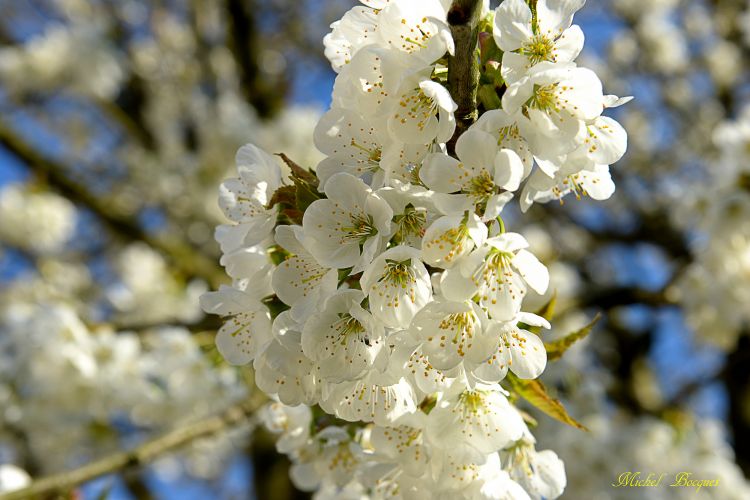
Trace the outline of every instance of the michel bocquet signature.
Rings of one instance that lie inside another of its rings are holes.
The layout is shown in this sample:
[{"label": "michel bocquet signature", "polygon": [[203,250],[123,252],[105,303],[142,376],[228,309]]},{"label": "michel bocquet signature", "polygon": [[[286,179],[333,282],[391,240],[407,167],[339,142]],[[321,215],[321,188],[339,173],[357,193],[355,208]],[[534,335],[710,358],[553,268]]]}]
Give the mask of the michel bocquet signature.
[{"label": "michel bocquet signature", "polygon": [[696,478],[692,472],[680,472],[670,476],[666,473],[656,473],[652,472],[647,474],[639,472],[632,472],[628,471],[619,475],[616,481],[612,483],[612,487],[657,487],[661,486],[694,488],[697,491],[705,487],[719,487],[719,478],[708,479],[702,478]]}]

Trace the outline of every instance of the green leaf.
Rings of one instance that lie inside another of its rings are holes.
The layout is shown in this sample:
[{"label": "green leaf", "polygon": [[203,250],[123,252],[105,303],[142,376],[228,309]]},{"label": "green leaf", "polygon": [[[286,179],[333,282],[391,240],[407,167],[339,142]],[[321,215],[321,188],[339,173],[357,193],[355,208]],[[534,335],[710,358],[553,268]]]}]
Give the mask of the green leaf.
[{"label": "green leaf", "polygon": [[543,306],[535,312],[535,314],[542,317],[551,322],[554,316],[556,306],[557,296],[557,292],[556,289],[549,301]]},{"label": "green leaf", "polygon": [[312,172],[303,168],[289,158],[283,153],[276,154],[285,162],[292,172],[292,177],[300,180],[310,185],[315,188],[319,186],[319,181],[316,175]]},{"label": "green leaf", "polygon": [[538,427],[538,421],[531,415],[527,412],[522,410],[518,410],[524,421],[527,425],[529,427],[532,429]]},{"label": "green leaf", "polygon": [[294,208],[288,208],[280,212],[282,216],[286,218],[291,224],[301,225],[303,217],[303,212],[298,210]]},{"label": "green leaf", "polygon": [[490,61],[500,62],[503,56],[503,52],[496,44],[492,35],[493,30],[491,21],[485,25],[485,29],[480,29],[479,43],[480,51],[480,62],[483,67]]},{"label": "green leaf", "polygon": [[283,204],[289,206],[294,206],[296,194],[296,190],[294,186],[282,186],[275,191],[267,205],[269,209],[278,204]]},{"label": "green leaf", "polygon": [[279,265],[289,258],[293,254],[291,254],[283,248],[277,245],[275,245],[269,249],[269,256],[275,266]]},{"label": "green leaf", "polygon": [[478,95],[480,101],[486,110],[500,109],[501,105],[501,101],[498,95],[494,84],[484,84],[479,88]]},{"label": "green leaf", "polygon": [[[549,301],[538,310],[534,314],[538,315],[551,322],[554,316],[556,305],[557,296],[557,292],[555,291]],[[542,328],[537,326],[524,325],[524,328],[535,334],[540,335]]]},{"label": "green leaf", "polygon": [[533,406],[549,416],[561,422],[582,430],[589,430],[580,423],[571,417],[560,401],[550,396],[541,381],[537,380],[521,380],[511,373],[508,373],[506,379],[510,384],[513,391],[517,393]]},{"label": "green leaf", "polygon": [[290,309],[290,307],[282,302],[276,295],[272,295],[264,298],[262,302],[269,310],[272,319],[274,319],[280,315],[281,313]]},{"label": "green leaf", "polygon": [[575,331],[560,339],[550,342],[545,342],[545,347],[548,359],[550,361],[558,359],[576,342],[586,337],[591,332],[593,328],[602,316],[598,313],[593,319],[593,320],[580,329]]},{"label": "green leaf", "polygon": [[295,178],[294,180],[296,188],[296,198],[295,196],[296,208],[303,213],[314,201],[321,199],[321,195],[314,186],[304,181],[301,181]]},{"label": "green leaf", "polygon": [[[295,186],[285,186],[278,189],[274,194],[270,203],[269,207],[277,203],[283,203],[286,208],[290,208],[298,212],[302,213],[315,201],[324,197],[321,193],[318,192],[319,181],[314,172],[303,168],[282,153],[277,154],[287,165],[291,171],[291,180]],[[298,222],[295,218],[291,218],[294,223]]]}]

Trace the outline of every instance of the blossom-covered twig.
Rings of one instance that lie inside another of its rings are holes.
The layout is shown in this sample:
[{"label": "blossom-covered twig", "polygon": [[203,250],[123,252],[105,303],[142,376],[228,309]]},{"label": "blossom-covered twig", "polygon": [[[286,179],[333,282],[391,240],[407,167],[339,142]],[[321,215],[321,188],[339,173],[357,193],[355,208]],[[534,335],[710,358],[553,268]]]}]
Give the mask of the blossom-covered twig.
[{"label": "blossom-covered twig", "polygon": [[17,500],[35,498],[45,498],[50,494],[67,492],[79,485],[96,478],[108,474],[144,465],[167,453],[198,439],[214,435],[244,424],[250,423],[252,417],[262,402],[251,399],[230,408],[219,414],[174,430],[160,437],[142,444],[132,450],[114,454],[95,461],[77,469],[42,478],[34,482],[28,487],[0,496],[1,500]]}]

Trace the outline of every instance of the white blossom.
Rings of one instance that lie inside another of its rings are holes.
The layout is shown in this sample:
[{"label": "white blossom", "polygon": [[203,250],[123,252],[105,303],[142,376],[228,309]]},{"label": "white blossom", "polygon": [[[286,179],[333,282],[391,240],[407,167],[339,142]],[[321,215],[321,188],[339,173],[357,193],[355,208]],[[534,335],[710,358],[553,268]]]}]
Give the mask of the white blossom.
[{"label": "white blossom", "polygon": [[275,241],[291,255],[273,270],[272,287],[280,300],[291,307],[291,316],[300,322],[308,317],[325,298],[335,291],[337,284],[337,274],[335,270],[322,267],[306,249],[303,245],[304,236],[302,226],[277,226],[275,236]]},{"label": "white blossom", "polygon": [[393,213],[388,204],[370,189],[360,180],[350,174],[340,173],[330,178],[324,187],[327,199],[317,200],[310,205],[303,217],[304,245],[316,260],[323,266],[339,269],[354,267],[355,272],[363,270],[376,256],[390,232],[390,224]]},{"label": "white blossom", "polygon": [[520,438],[525,431],[526,427],[519,413],[508,401],[502,389],[497,386],[480,384],[473,389],[456,390],[452,388],[429,414],[426,430],[429,443],[436,448],[449,450],[454,456],[464,457],[470,460],[482,460],[488,455],[505,447]]},{"label": "white blossom", "polygon": [[534,379],[540,376],[546,366],[547,356],[544,343],[538,335],[517,326],[519,322],[532,326],[542,326],[546,328],[551,328],[549,324],[545,319],[533,314],[521,312],[516,318],[505,322],[492,321],[484,335],[477,341],[486,344],[491,343],[493,348],[491,355],[482,360],[471,371],[472,375],[485,382],[496,382],[502,380],[510,369],[520,379]]},{"label": "white blossom", "polygon": [[552,499],[559,497],[564,491],[566,484],[566,480],[564,464],[552,450],[536,451],[532,440],[523,439],[502,452],[501,457],[505,459],[505,469],[513,480],[520,484],[530,497],[535,500]]},{"label": "white blossom", "polygon": [[492,318],[499,321],[511,320],[521,310],[521,304],[529,286],[538,293],[545,293],[549,282],[549,274],[546,268],[532,253],[527,250],[528,242],[518,233],[505,233],[498,236],[487,239],[482,247],[476,249],[458,264],[444,273],[441,286],[444,295],[451,300],[462,301],[477,296],[481,305],[487,310]]},{"label": "white blossom", "polygon": [[422,243],[422,258],[428,264],[446,269],[450,268],[463,257],[467,255],[477,246],[482,246],[488,235],[488,228],[475,213],[468,213],[464,215],[444,216],[437,220],[425,231]]},{"label": "white blossom", "polygon": [[483,219],[490,220],[495,219],[512,196],[512,192],[518,188],[523,175],[524,168],[521,160],[514,151],[507,149],[497,150],[497,141],[488,133],[478,130],[470,130],[461,135],[456,144],[456,159],[442,153],[436,153],[428,156],[420,173],[420,177],[428,187],[442,193],[458,193],[438,207],[449,213],[462,213],[467,210],[471,210],[477,205],[482,207]]},{"label": "white blossom", "polygon": [[564,63],[573,62],[583,48],[584,36],[579,26],[571,26],[573,14],[583,6],[585,0],[536,0],[536,26],[532,26],[532,12],[527,2],[523,0],[504,0],[495,12],[494,37],[499,48],[504,51],[502,62],[502,76],[508,84],[513,84],[524,76],[529,69],[540,62]]},{"label": "white blossom", "polygon": [[493,350],[481,340],[488,322],[486,315],[475,303],[467,302],[434,301],[429,304],[415,317],[411,327],[415,336],[422,342],[422,351],[431,365],[440,370],[449,370],[455,368],[465,359],[478,363],[487,359]]},{"label": "white blossom", "polygon": [[420,252],[416,249],[405,246],[396,246],[384,252],[374,260],[362,276],[360,283],[369,300],[369,306],[375,318],[387,326],[395,328],[407,328],[415,314],[426,304],[430,301],[432,294],[431,282],[426,269],[419,258]]},{"label": "white blossom", "polygon": [[379,425],[388,426],[394,423],[397,419],[415,412],[417,404],[414,391],[410,384],[396,373],[381,373],[377,370],[370,370],[362,378],[324,387],[320,404],[323,409],[344,420],[355,421],[373,422]]},{"label": "white blossom", "polygon": [[537,157],[551,162],[571,151],[584,141],[586,133],[586,121],[596,119],[604,110],[604,101],[601,82],[594,72],[588,69],[575,67],[572,63],[552,63],[544,62],[536,65],[521,79],[509,86],[502,99],[503,109],[511,115],[519,113],[518,120],[519,130],[529,144],[532,152]]},{"label": "white blossom", "polygon": [[338,380],[350,380],[358,378],[380,359],[386,360],[384,351],[381,355],[385,338],[384,327],[372,314],[360,305],[366,296],[359,290],[341,290],[326,300],[325,304],[321,311],[311,316],[303,327],[301,339],[302,349],[306,356],[320,364],[320,376],[327,379]]},{"label": "white blossom", "polygon": [[276,221],[277,209],[266,207],[276,190],[282,185],[281,170],[277,161],[269,155],[253,145],[246,145],[237,152],[236,161],[240,177],[228,180],[223,183],[220,190],[219,204],[227,217],[236,224],[219,226],[216,231],[216,239],[221,245],[223,251],[228,253],[243,246],[251,246],[262,242],[272,234]]},{"label": "white blossom", "polygon": [[255,359],[253,365],[255,372],[255,381],[259,388],[269,394],[273,394],[283,403],[287,405],[297,405],[314,404],[319,394],[320,389],[316,364],[303,353],[301,340],[302,332],[302,326],[293,321],[289,312],[283,312],[273,322],[273,338],[264,349]]},{"label": "white blossom", "polygon": [[388,118],[388,129],[393,139],[408,144],[428,144],[434,141],[445,142],[453,135],[456,125],[454,115],[457,106],[447,89],[440,84],[430,80],[427,74],[423,71],[413,76],[405,78],[395,95],[393,108]]},{"label": "white blossom", "polygon": [[217,334],[216,341],[217,348],[230,363],[240,365],[250,363],[263,349],[271,339],[271,318],[267,307],[247,292],[223,285],[217,292],[208,292],[201,297],[201,305],[206,312],[223,316],[226,321]]}]

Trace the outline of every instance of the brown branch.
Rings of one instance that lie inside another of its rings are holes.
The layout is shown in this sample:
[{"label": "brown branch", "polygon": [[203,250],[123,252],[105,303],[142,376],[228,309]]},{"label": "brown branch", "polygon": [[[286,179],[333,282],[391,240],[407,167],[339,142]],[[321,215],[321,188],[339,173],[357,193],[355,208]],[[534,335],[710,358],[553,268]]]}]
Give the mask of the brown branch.
[{"label": "brown branch", "polygon": [[145,443],[131,450],[114,454],[95,461],[77,469],[57,474],[36,480],[28,487],[0,496],[0,500],[26,500],[47,497],[57,493],[66,493],[81,484],[104,475],[142,466],[167,453],[183,446],[197,439],[210,436],[219,433],[248,422],[251,416],[259,406],[258,402],[247,401],[230,408],[219,414],[172,431],[160,437]]},{"label": "brown branch", "polygon": [[722,375],[722,380],[727,391],[729,407],[727,419],[732,437],[737,464],[741,467],[746,477],[750,477],[750,442],[747,438],[750,433],[750,418],[748,414],[747,399],[750,392],[750,371],[748,367],[750,360],[750,332],[746,329],[739,338],[735,347],[728,355],[726,363],[728,367]]},{"label": "brown branch", "polygon": [[259,24],[257,19],[260,6],[256,2],[245,0],[226,0],[226,9],[229,26],[229,46],[237,65],[241,80],[243,96],[255,109],[261,118],[269,118],[279,113],[289,85],[283,78],[272,78],[263,72],[260,60],[262,44],[262,34],[259,29]]},{"label": "brown branch", "polygon": [[115,322],[110,324],[116,331],[127,331],[142,332],[163,327],[174,327],[183,328],[193,333],[197,333],[209,331],[216,331],[221,328],[223,321],[219,316],[208,315],[197,321],[193,322],[185,322],[177,320],[171,321],[172,320],[153,322]]},{"label": "brown branch", "polygon": [[477,107],[477,92],[479,76],[479,64],[476,52],[478,40],[478,27],[482,6],[482,0],[454,0],[447,14],[447,18],[455,45],[455,54],[448,59],[448,86],[451,94],[458,107],[455,113],[457,125],[455,133],[448,143],[448,149],[452,154],[455,149],[455,144],[459,136],[475,122],[478,116]]},{"label": "brown branch", "polygon": [[214,261],[199,253],[186,242],[173,238],[160,237],[147,232],[130,216],[120,212],[109,202],[93,193],[84,186],[71,180],[66,173],[68,169],[63,165],[42,155],[5,124],[0,123],[0,144],[26,164],[31,170],[44,176],[51,186],[62,195],[93,212],[114,233],[129,240],[142,241],[166,256],[183,275],[189,278],[197,277],[205,280],[215,287],[224,280],[224,274]]},{"label": "brown branch", "polygon": [[603,288],[592,288],[586,293],[582,295],[576,304],[576,308],[581,308],[596,307],[605,310],[609,310],[617,307],[637,304],[641,304],[656,307],[675,305],[668,298],[663,290],[653,291],[636,287],[626,286],[614,286]]}]

